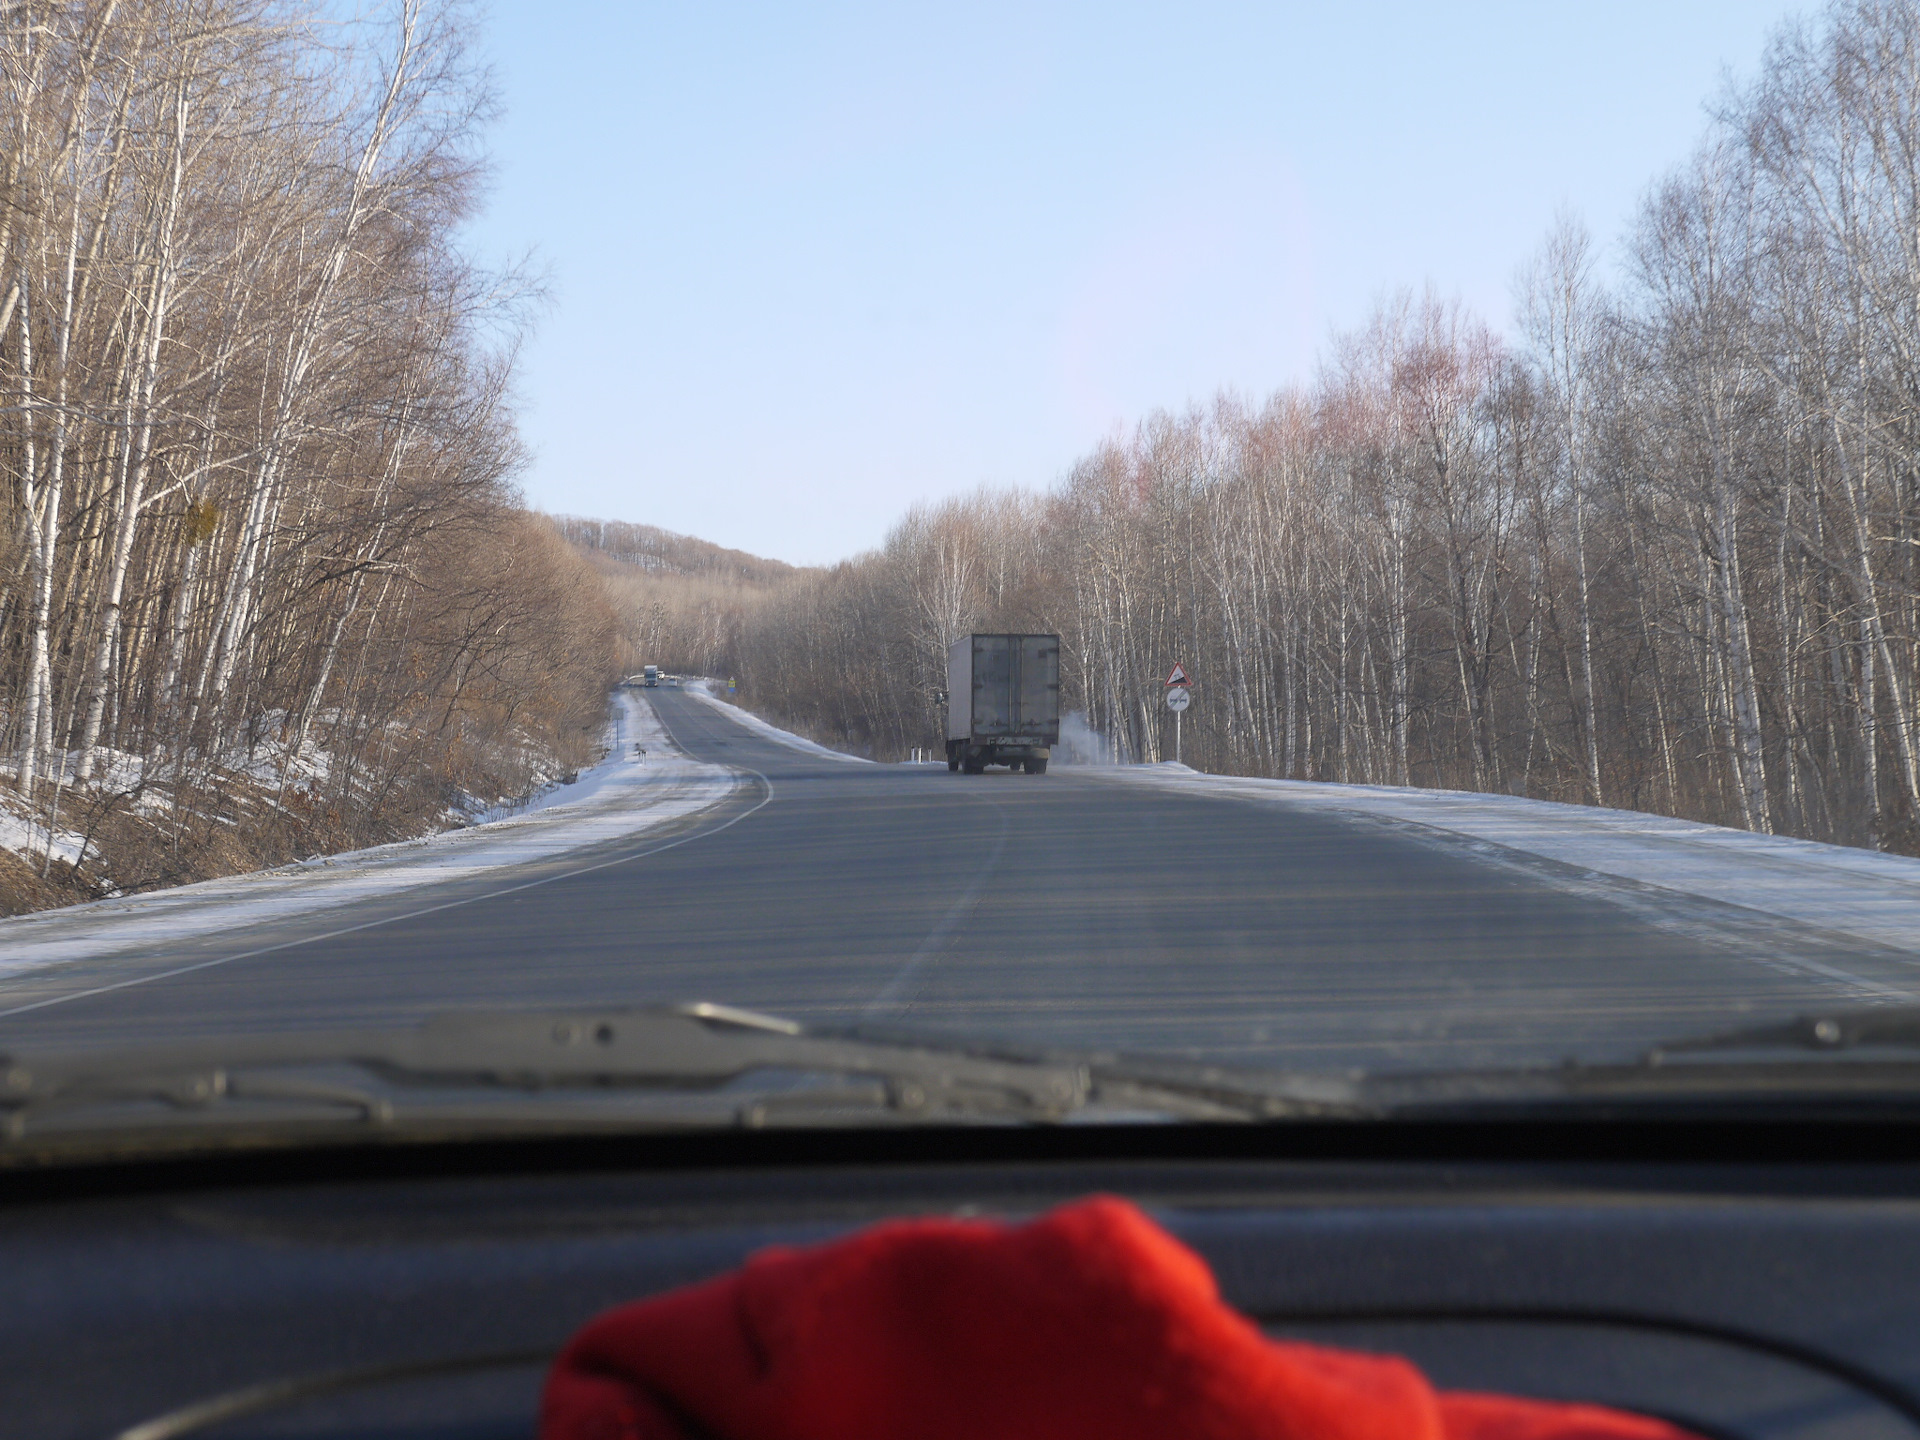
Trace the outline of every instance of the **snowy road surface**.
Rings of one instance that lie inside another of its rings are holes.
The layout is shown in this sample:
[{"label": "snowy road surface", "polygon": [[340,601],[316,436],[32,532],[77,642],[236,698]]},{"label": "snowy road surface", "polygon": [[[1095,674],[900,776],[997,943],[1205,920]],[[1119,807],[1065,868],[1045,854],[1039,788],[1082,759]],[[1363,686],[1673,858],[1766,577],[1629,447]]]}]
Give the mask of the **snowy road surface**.
[{"label": "snowy road surface", "polygon": [[859,764],[780,734],[711,697],[664,689],[647,693],[684,755],[605,778],[581,805],[420,847],[433,864],[359,856],[316,908],[308,876],[283,873],[155,897],[114,931],[109,906],[0,924],[0,1042],[78,1043],[234,1029],[396,1022],[459,1006],[573,1006],[707,999],[827,1022],[870,1020],[1014,1040],[1131,1047],[1291,1065],[1477,1064],[1632,1055],[1654,1040],[1842,1003],[1920,998],[1920,863],[1634,815],[1485,796],[1225,779],[1169,766],[962,777],[939,767]]}]

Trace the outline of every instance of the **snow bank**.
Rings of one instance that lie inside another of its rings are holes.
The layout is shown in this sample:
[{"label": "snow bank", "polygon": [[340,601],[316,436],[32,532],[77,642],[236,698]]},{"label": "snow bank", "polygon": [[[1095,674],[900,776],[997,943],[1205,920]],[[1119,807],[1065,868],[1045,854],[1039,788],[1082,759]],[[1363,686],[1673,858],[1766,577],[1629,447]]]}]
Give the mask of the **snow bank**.
[{"label": "snow bank", "polygon": [[685,682],[685,692],[726,713],[729,718],[773,741],[812,755],[849,763],[868,764],[877,763],[861,757],[834,750],[798,735],[779,729],[757,715],[721,699],[713,691],[713,681],[704,679]]},{"label": "snow bank", "polygon": [[1836,942],[1852,942],[1920,958],[1920,860],[1634,812],[1479,793],[1204,775],[1181,765],[1162,764],[1096,771],[1100,778],[1197,794],[1218,795],[1388,824],[1411,837],[1466,849],[1478,859],[1521,869],[1566,889],[1598,893],[1621,902],[1670,896],[1748,911],[1830,933]]},{"label": "snow bank", "polygon": [[[545,793],[514,817],[375,848],[316,858],[307,862],[134,896],[0,919],[0,978],[122,950],[175,946],[186,940],[328,908],[382,898],[420,886],[456,880],[636,834],[713,805],[731,793],[740,780],[726,767],[693,761],[677,749],[644,699],[624,690],[616,695],[625,719],[625,744],[571,785]],[[4,980],[0,979],[0,1013],[8,1013]],[[636,742],[646,748],[645,759],[635,758]]]}]

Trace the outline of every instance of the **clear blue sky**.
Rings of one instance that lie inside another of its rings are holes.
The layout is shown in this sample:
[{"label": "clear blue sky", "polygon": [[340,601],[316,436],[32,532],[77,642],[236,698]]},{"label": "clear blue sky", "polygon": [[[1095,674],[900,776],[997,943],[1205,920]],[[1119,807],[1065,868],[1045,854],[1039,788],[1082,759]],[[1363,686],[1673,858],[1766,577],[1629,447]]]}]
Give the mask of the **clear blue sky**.
[{"label": "clear blue sky", "polygon": [[832,561],[876,544],[909,503],[990,485],[1046,486],[1114,427],[1231,387],[1253,396],[1309,375],[1331,329],[1357,324],[1382,289],[1430,281],[1507,326],[1511,275],[1565,203],[1612,249],[1649,181],[1688,155],[1724,73],[1751,75],[1770,31],[1796,6],[1728,0],[1631,0],[1607,4],[1427,4],[745,5],[496,0],[484,39],[508,112],[494,134],[498,185],[472,242],[488,258],[532,247],[551,272],[556,300],[523,357],[523,429],[535,456],[524,490],[537,508],[643,521],[796,562]]}]

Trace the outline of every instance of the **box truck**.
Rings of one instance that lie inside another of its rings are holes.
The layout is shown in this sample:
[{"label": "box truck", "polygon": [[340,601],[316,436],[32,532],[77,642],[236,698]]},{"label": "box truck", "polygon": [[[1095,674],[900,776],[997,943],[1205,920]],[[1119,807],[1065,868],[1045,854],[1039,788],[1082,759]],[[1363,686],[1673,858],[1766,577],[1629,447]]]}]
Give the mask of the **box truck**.
[{"label": "box truck", "polygon": [[1043,774],[1059,734],[1059,637],[1051,634],[974,634],[955,641],[949,650],[947,756],[949,769],[977,775],[990,763],[1022,768],[1029,774]]}]

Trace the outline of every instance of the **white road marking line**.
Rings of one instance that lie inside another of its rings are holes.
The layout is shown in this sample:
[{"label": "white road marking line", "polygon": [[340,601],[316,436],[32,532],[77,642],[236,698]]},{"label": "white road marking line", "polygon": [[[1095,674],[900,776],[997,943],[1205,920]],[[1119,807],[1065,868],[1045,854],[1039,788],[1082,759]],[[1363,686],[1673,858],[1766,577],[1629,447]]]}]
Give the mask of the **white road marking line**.
[{"label": "white road marking line", "polygon": [[900,993],[917,975],[928,959],[938,952],[965,915],[973,906],[984,883],[997,869],[1005,847],[1010,828],[1004,807],[993,796],[974,790],[966,793],[987,799],[999,814],[1000,830],[986,863],[978,870],[967,888],[936,924],[913,954],[862,1010],[862,1017],[870,1017],[893,1006]]}]

